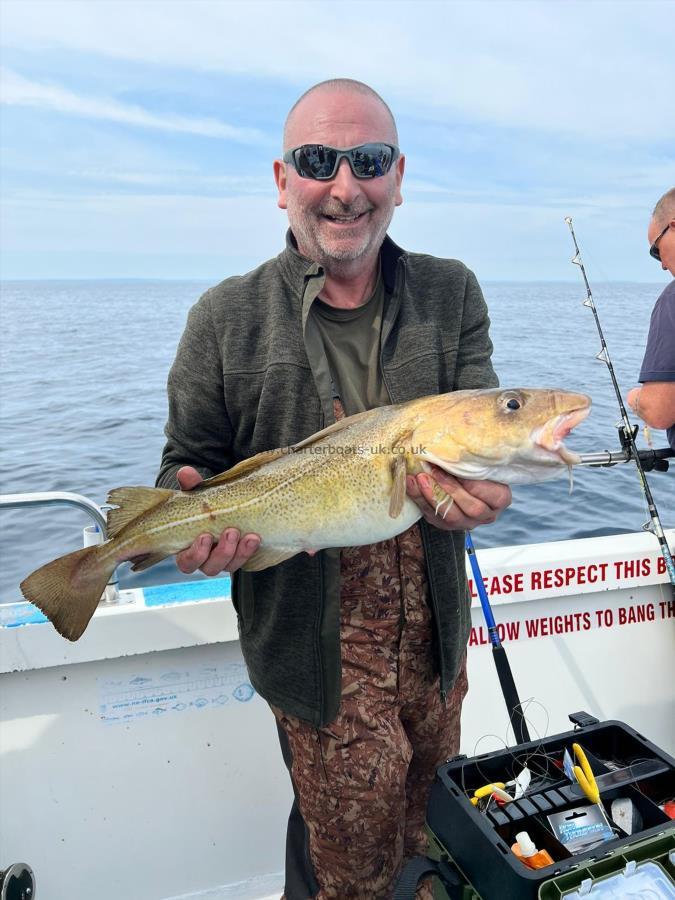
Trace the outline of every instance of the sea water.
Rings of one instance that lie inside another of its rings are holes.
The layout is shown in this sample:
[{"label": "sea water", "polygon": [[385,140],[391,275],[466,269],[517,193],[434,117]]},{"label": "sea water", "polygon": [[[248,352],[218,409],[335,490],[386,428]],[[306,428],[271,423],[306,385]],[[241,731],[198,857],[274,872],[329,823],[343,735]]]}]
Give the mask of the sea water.
[{"label": "sea water", "polygon": [[[4,282],[0,307],[0,467],[3,493],[66,491],[82,493],[102,505],[110,488],[125,485],[153,485],[159,465],[167,410],[166,379],[190,307],[208,285],[195,281],[78,281]],[[595,359],[601,347],[591,311],[583,307],[581,283],[483,283],[490,312],[495,366],[503,386],[557,387],[590,393],[594,401],[591,416],[566,440],[569,447],[582,453],[617,448],[618,407],[606,366]],[[639,530],[647,518],[638,478],[632,464],[606,469],[576,469],[572,494],[567,479],[514,488],[513,504],[495,524],[474,530],[476,548],[558,540]],[[83,512],[69,508],[0,509],[0,602],[19,600],[19,581],[40,564],[81,546],[81,529],[91,522]],[[636,381],[645,344],[651,309],[664,284],[613,283],[594,288],[595,300],[623,396]],[[665,527],[675,527],[675,463],[670,472],[648,476]],[[135,576],[124,565],[119,572],[123,588],[183,579],[171,559]],[[666,447],[665,433],[653,431],[654,446]]]}]

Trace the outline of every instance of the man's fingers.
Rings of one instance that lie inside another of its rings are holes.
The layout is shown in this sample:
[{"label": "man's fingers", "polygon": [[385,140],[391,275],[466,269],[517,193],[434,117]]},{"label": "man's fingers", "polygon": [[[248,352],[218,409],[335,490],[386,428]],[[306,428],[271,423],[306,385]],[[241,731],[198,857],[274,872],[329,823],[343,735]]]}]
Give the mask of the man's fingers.
[{"label": "man's fingers", "polygon": [[[464,516],[468,520],[479,520],[486,523],[494,520],[494,512],[480,499],[472,496],[469,492],[465,490],[460,482],[451,476],[440,479],[435,472],[433,476],[425,474],[417,476],[417,480],[422,496],[431,512],[435,514],[436,507],[439,503],[434,495],[434,481],[438,482],[441,487],[452,499],[455,512],[453,518],[458,524]],[[451,509],[446,514],[446,521],[450,521]],[[463,527],[456,523],[455,527]]]},{"label": "man's fingers", "polygon": [[203,481],[202,477],[196,469],[190,466],[183,466],[177,471],[176,476],[182,491],[187,491],[191,490]]},{"label": "man's fingers", "polygon": [[511,504],[512,498],[512,492],[509,486],[500,482],[484,481],[479,480],[473,481],[466,479],[458,479],[463,490],[472,497],[482,502],[490,509],[496,513],[498,513],[505,509]]},{"label": "man's fingers", "polygon": [[206,533],[199,536],[190,547],[176,555],[176,564],[180,571],[186,574],[191,574],[199,569],[208,576],[215,576],[225,571],[232,573],[239,568],[256,552],[260,545],[260,538],[257,534],[249,533],[240,538],[240,532],[234,528],[228,528],[221,535],[218,541],[214,545],[214,539],[210,534]]},{"label": "man's fingers", "polygon": [[228,528],[223,533],[218,542],[212,550],[207,561],[200,568],[205,575],[214,576],[224,571],[233,572],[242,566],[256,551],[261,543],[258,535],[248,533],[241,538],[238,529]]},{"label": "man's fingers", "polygon": [[179,570],[185,574],[191,574],[201,567],[207,561],[213,543],[213,539],[210,534],[201,534],[193,543],[190,547],[182,551],[176,555],[176,564]]},{"label": "man's fingers", "polygon": [[432,474],[418,476],[418,480],[426,484],[422,489],[425,499],[434,506],[433,489],[433,481],[437,482],[453,499],[457,505],[467,517],[493,522],[497,514],[510,505],[512,497],[510,486],[498,482],[457,478],[447,474],[435,466]]},{"label": "man's fingers", "polygon": [[238,541],[235,552],[226,568],[229,572],[233,572],[240,568],[256,552],[260,545],[260,539],[258,535],[254,534],[246,534]]},{"label": "man's fingers", "polygon": [[[407,492],[420,508],[425,520],[438,527],[446,530],[467,529],[494,522],[501,511],[511,503],[511,491],[508,486],[500,483],[456,478],[435,467],[431,473],[423,473],[407,479]],[[438,498],[434,493],[435,481],[453,501],[452,506],[443,508],[442,516],[437,513]]]}]

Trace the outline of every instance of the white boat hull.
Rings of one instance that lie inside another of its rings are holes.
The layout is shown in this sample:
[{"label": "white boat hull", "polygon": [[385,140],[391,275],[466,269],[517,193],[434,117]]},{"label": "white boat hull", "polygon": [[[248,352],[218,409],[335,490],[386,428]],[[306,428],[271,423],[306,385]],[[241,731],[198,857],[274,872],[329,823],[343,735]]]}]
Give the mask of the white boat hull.
[{"label": "white boat hull", "polygon": [[[99,609],[84,637],[76,645],[65,642],[49,624],[15,624],[34,610],[23,603],[0,608],[0,723],[1,867],[17,860],[29,863],[36,875],[37,895],[45,900],[178,900],[243,900],[280,895],[286,822],[292,793],[278,749],[274,721],[264,702],[250,688],[237,641],[236,623],[224,578],[189,587],[179,585],[123,593],[124,604]],[[675,610],[655,539],[646,533],[477,552],[497,620],[505,631],[510,663],[523,701],[534,698],[527,710],[532,735],[567,730],[567,713],[583,709],[600,719],[623,719],[661,747],[675,752]],[[470,692],[464,707],[462,750],[471,755],[513,743],[480,609],[475,600],[469,660]]]}]

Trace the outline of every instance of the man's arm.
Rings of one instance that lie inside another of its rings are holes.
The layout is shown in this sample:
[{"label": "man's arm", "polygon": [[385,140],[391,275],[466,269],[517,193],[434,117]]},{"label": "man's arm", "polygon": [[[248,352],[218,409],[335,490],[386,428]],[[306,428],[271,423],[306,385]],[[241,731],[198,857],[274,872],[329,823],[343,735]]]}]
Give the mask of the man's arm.
[{"label": "man's arm", "polygon": [[647,382],[641,386],[631,389],[626,398],[629,405],[637,415],[641,417],[648,426],[658,429],[667,429],[675,424],[675,382]]},{"label": "man's arm", "polygon": [[[407,493],[419,506],[426,521],[443,530],[472,529],[477,526],[494,522],[501,512],[510,505],[512,498],[511,489],[506,485],[490,481],[461,479],[453,477],[434,466],[431,475],[423,474],[407,477]],[[499,384],[491,363],[492,343],[489,336],[489,320],[487,306],[474,274],[469,271],[465,291],[462,324],[458,354],[454,390],[495,387]],[[450,509],[444,508],[444,515],[437,515],[435,511],[438,503],[433,493],[434,481],[454,500]]]},{"label": "man's arm", "polygon": [[169,412],[165,429],[166,439],[156,484],[160,487],[178,487],[176,472],[184,465],[193,466],[205,479],[230,467],[234,462],[229,452],[233,436],[224,398],[221,355],[210,312],[209,296],[207,292],[191,310],[168,379],[167,388]]},{"label": "man's arm", "polygon": [[675,282],[671,282],[662,293],[652,311],[648,336],[639,377],[642,386],[631,389],[626,397],[627,404],[652,428],[665,429],[675,424]]},{"label": "man's arm", "polygon": [[[165,430],[167,437],[157,481],[158,486],[191,490],[207,477],[229,468],[233,461],[228,451],[232,440],[232,430],[224,400],[220,349],[213,328],[206,295],[191,311],[168,380],[169,416]],[[216,542],[208,532],[200,535],[191,546],[176,556],[176,563],[180,571],[189,575],[199,569],[206,575],[215,576],[223,571],[234,572],[259,548],[260,538],[255,534],[240,535],[236,528],[226,528]]]}]

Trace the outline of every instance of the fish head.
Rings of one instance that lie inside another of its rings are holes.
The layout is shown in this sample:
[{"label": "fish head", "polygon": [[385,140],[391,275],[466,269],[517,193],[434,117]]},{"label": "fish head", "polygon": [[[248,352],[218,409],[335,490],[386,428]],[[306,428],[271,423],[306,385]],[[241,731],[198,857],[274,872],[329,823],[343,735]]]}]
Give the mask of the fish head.
[{"label": "fish head", "polygon": [[455,392],[436,398],[440,403],[412,433],[415,456],[460,477],[500,481],[511,484],[537,482],[563,474],[580,461],[580,457],[564,445],[563,440],[590,412],[591,400],[587,395],[555,389],[516,388]]}]

